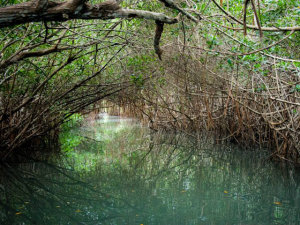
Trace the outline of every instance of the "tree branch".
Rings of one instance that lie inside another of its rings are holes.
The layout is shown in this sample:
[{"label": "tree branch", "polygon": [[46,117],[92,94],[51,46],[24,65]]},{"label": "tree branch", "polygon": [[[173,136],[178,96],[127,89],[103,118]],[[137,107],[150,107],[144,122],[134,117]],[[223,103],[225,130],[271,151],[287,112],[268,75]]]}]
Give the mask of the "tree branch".
[{"label": "tree branch", "polygon": [[[294,26],[292,27],[261,27],[261,30],[264,31],[268,31],[272,32],[272,31],[276,32],[281,31],[300,31],[300,26]],[[223,13],[236,22],[242,25],[244,25],[244,23],[236,18],[231,14],[222,8],[216,1],[217,0],[212,0],[213,2]],[[246,27],[251,29],[258,30],[260,29],[256,26],[250,25],[246,25]],[[236,29],[240,29],[238,28],[233,28]],[[242,27],[241,30],[243,29]]]},{"label": "tree branch", "polygon": [[164,3],[166,7],[178,10],[180,12],[184,15],[186,16],[190,19],[196,23],[197,23],[200,21],[197,19],[191,14],[180,7],[172,0],[159,0]]},{"label": "tree branch", "polygon": [[140,10],[126,9],[121,9],[117,1],[111,0],[95,5],[91,5],[85,2],[85,0],[71,0],[64,2],[57,2],[45,0],[35,0],[3,8],[0,8],[0,28],[31,22],[48,21],[64,21],[76,19],[82,19],[86,20],[99,19],[103,20],[119,18],[138,18],[159,21],[163,23],[171,24],[179,22],[176,18],[169,17],[161,13]]}]

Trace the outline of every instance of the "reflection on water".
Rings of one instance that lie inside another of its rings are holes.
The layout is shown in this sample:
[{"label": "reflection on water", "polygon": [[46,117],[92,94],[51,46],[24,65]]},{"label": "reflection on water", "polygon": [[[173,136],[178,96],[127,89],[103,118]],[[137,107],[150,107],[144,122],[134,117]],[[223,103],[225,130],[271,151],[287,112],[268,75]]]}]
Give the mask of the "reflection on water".
[{"label": "reflection on water", "polygon": [[75,150],[67,153],[66,156],[52,162],[39,162],[14,165],[1,164],[0,175],[0,224],[11,225],[18,224],[77,225],[81,224],[136,225],[198,225],[205,224],[209,225],[280,224],[300,224],[300,174],[287,167],[282,168],[257,157],[257,153],[240,151],[232,146],[214,146],[208,140],[196,143],[191,139],[181,134],[152,133],[134,121],[101,115],[101,120],[72,131],[73,136],[80,136],[84,139]]}]

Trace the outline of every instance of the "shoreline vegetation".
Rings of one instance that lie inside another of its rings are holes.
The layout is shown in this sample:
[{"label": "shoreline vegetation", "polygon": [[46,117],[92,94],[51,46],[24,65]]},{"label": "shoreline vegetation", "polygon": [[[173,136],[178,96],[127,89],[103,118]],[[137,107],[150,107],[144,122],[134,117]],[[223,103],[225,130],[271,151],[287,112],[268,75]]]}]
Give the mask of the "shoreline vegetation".
[{"label": "shoreline vegetation", "polygon": [[25,155],[36,159],[54,150],[59,152],[59,134],[67,123],[80,114],[92,118],[99,112],[105,111],[118,115],[125,115],[137,118],[154,130],[173,130],[193,135],[209,134],[218,142],[229,141],[248,148],[265,148],[269,150],[271,158],[288,162],[296,166],[300,165],[300,5],[298,0],[270,0],[266,2],[258,0],[210,0],[200,1],[194,0],[124,1],[93,1],[69,0],[64,2],[43,0],[5,0],[0,3],[0,161],[19,161],[19,156]]}]

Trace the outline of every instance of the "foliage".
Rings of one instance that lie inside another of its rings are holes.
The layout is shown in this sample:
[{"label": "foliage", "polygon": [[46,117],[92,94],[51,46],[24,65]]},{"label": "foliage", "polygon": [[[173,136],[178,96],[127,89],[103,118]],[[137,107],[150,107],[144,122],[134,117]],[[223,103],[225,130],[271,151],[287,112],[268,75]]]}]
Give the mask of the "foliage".
[{"label": "foliage", "polygon": [[83,137],[71,131],[75,128],[80,126],[80,124],[83,120],[83,116],[79,114],[74,114],[70,116],[67,121],[64,122],[61,126],[60,138],[61,148],[63,152],[67,153],[75,150],[73,149],[80,144],[83,140]]}]

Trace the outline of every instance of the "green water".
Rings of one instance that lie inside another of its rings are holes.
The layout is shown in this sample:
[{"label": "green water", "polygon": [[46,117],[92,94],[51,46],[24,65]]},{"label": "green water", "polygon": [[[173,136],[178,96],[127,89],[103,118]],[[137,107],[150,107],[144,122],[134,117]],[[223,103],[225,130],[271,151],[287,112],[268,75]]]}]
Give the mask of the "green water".
[{"label": "green water", "polygon": [[106,117],[98,121],[93,121],[71,131],[63,136],[65,155],[47,162],[26,163],[17,165],[3,164],[0,170],[0,224],[11,225],[17,224],[58,225],[94,225],[98,224],[117,225],[218,225],[300,224],[300,179],[299,172],[287,166],[277,165],[266,160],[267,153],[247,152],[232,146],[215,146],[209,139],[198,142],[181,134],[153,133],[133,121],[116,117]]}]

